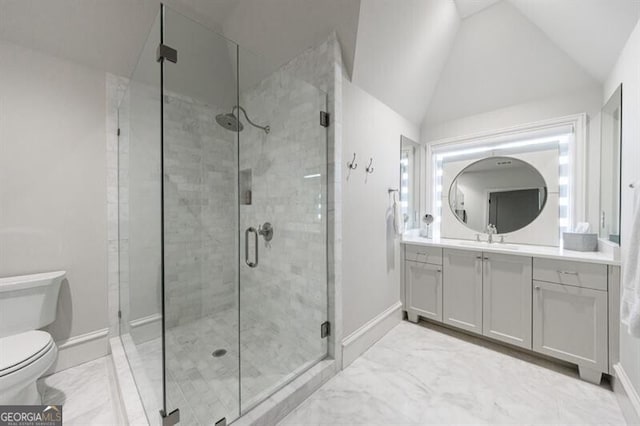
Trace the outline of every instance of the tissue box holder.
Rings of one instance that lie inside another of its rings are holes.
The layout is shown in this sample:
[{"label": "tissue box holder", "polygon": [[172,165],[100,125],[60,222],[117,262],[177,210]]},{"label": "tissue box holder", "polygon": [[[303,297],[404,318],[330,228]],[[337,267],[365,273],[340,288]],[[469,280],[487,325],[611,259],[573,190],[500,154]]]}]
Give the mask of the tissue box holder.
[{"label": "tissue box holder", "polygon": [[594,251],[598,251],[598,234],[592,233],[577,233],[563,232],[563,248],[567,250],[581,251],[583,252]]}]

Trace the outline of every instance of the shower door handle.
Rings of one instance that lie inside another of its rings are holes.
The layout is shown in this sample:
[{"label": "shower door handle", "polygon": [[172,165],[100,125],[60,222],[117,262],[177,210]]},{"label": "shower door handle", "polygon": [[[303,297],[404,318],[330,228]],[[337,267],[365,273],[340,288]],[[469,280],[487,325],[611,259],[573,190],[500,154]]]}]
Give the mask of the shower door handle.
[{"label": "shower door handle", "polygon": [[[248,227],[245,232],[245,262],[249,267],[254,268],[258,266],[258,234],[257,230],[253,227]],[[255,262],[251,262],[249,259],[249,236],[250,232],[254,234],[254,252]]]}]

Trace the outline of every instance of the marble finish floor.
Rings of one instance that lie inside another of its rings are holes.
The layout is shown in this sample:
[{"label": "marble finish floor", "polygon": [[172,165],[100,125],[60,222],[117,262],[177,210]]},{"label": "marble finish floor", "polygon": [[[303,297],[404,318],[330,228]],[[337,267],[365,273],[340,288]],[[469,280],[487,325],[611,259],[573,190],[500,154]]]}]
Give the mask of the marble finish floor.
[{"label": "marble finish floor", "polygon": [[[323,357],[326,353],[326,348],[297,342],[294,350],[293,343],[283,342],[283,333],[266,321],[251,320],[245,316],[241,336],[242,363],[239,362],[238,319],[236,310],[228,310],[182,325],[167,330],[167,400],[169,409],[180,408],[182,421],[190,425],[207,425],[214,419],[225,417],[230,421],[238,417],[241,408],[245,412]],[[157,390],[162,389],[162,364],[160,339],[155,339],[133,346],[133,340],[122,339],[135,376],[137,384],[149,413],[150,406],[161,400]],[[225,349],[227,354],[216,358],[211,354],[218,349]]]},{"label": "marble finish floor", "polygon": [[576,370],[509,349],[425,323],[417,325],[403,321],[352,364],[329,381],[283,420],[279,425],[413,425],[436,424],[573,424],[626,425],[615,397],[608,384],[598,386],[579,380]]},{"label": "marble finish floor", "polygon": [[64,370],[38,380],[38,388],[42,396],[43,404],[52,405],[63,405],[63,425],[106,425],[110,426],[124,424],[120,411],[118,395],[110,360],[108,356]]}]

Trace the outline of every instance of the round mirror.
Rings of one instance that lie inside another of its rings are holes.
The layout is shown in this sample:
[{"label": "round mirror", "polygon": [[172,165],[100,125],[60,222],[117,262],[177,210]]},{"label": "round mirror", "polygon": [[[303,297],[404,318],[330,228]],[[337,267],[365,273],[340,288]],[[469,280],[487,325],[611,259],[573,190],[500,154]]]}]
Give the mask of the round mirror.
[{"label": "round mirror", "polygon": [[449,192],[449,203],[452,211],[459,221],[475,231],[483,233],[491,226],[495,226],[496,233],[503,234],[513,232],[523,228],[535,220],[544,208],[547,197],[547,188],[545,180],[536,168],[521,160],[510,157],[491,157],[474,162],[463,169],[454,179]]}]

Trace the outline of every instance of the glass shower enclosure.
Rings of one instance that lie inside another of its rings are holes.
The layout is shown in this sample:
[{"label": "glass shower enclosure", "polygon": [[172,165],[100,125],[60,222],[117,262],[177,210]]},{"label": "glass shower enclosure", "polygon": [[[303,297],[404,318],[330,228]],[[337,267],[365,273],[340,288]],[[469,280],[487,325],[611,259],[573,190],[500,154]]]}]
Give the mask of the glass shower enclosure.
[{"label": "glass shower enclosure", "polygon": [[275,66],[203,26],[164,6],[157,17],[119,109],[119,232],[121,337],[148,419],[154,424],[179,409],[180,424],[212,424],[222,420],[230,423],[327,356],[327,340],[320,331],[327,318],[327,134],[320,122],[320,113],[326,110],[326,93],[299,78],[289,65]]}]

